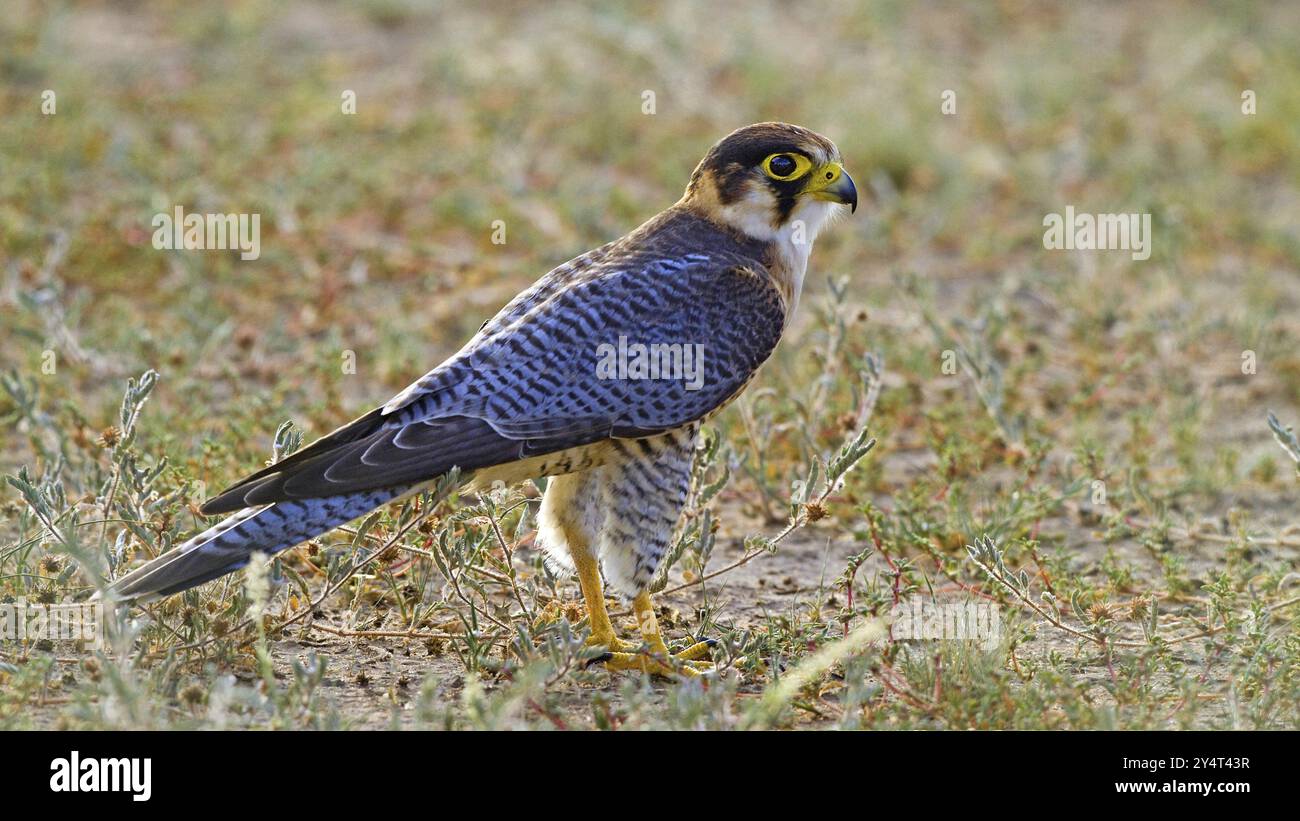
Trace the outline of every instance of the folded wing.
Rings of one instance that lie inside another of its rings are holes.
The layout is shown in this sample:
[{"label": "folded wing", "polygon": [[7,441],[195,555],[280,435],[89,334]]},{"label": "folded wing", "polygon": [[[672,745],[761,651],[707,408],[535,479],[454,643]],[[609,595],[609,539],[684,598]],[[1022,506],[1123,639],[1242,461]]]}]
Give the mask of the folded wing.
[{"label": "folded wing", "polygon": [[775,348],[784,326],[786,306],[770,276],[756,261],[736,254],[722,252],[669,259],[602,257],[579,277],[570,274],[563,287],[536,292],[530,300],[512,302],[463,350],[394,399],[282,461],[248,477],[205,504],[203,511],[212,515],[275,502],[324,497],[428,481],[458,467],[463,473],[618,437],[634,439],[659,434],[710,415],[740,392]]}]

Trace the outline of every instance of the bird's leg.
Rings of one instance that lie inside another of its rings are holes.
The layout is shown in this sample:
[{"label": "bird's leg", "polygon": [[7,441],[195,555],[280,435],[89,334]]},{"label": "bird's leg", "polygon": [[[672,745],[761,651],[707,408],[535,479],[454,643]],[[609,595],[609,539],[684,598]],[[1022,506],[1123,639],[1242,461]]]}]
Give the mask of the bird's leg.
[{"label": "bird's leg", "polygon": [[633,608],[643,639],[644,649],[640,652],[613,652],[605,661],[607,668],[617,670],[637,670],[669,677],[676,675],[698,676],[714,669],[711,662],[698,660],[708,655],[713,643],[706,641],[696,642],[679,653],[673,654],[664,642],[648,592],[643,592],[634,597]]},{"label": "bird's leg", "polygon": [[616,635],[605,605],[603,586],[597,560],[584,550],[572,550],[571,555],[575,565],[582,593],[587,607],[590,635],[587,646],[600,647],[612,652],[628,652],[636,649],[639,645],[621,640]]}]

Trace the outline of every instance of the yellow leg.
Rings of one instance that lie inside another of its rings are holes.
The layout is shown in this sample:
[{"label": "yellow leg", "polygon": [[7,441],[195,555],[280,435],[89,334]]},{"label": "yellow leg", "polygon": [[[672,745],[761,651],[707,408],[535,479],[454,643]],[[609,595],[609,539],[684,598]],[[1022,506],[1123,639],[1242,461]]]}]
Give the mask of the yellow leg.
[{"label": "yellow leg", "polygon": [[633,611],[638,623],[645,647],[643,652],[613,652],[605,662],[607,668],[615,670],[636,670],[670,677],[675,675],[698,676],[713,669],[711,662],[696,660],[708,655],[712,645],[708,642],[698,642],[673,655],[663,640],[649,595],[643,592],[634,598]]},{"label": "yellow leg", "polygon": [[602,581],[597,561],[585,552],[574,551],[573,556],[581,589],[588,610],[590,634],[588,646],[598,646],[614,652],[626,652],[636,649],[637,645],[619,639],[616,635],[605,605]]}]

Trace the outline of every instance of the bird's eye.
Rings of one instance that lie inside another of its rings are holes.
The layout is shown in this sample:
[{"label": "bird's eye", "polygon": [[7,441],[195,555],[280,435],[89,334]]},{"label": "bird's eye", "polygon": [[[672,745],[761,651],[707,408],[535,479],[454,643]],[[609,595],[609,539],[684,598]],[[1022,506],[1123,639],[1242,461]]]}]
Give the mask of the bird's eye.
[{"label": "bird's eye", "polygon": [[769,170],[777,177],[788,177],[793,173],[796,167],[794,160],[787,156],[780,155],[772,158],[769,164]]},{"label": "bird's eye", "polygon": [[811,165],[810,161],[798,154],[781,153],[769,156],[763,163],[763,167],[767,175],[774,179],[783,181],[790,180],[802,175]]}]

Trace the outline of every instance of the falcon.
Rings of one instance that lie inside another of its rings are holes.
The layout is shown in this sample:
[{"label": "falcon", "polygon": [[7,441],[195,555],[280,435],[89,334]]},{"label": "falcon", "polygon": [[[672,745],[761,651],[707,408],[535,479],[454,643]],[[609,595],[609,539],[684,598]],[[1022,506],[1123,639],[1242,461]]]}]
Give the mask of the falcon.
[{"label": "falcon", "polygon": [[[784,123],[758,123],[734,131],[713,146],[694,170],[681,200],[627,235],[558,266],[508,303],[461,350],[384,404],[293,454],[243,479],[201,506],[205,515],[230,514],[226,519],[114,582],[107,593],[117,600],[151,599],[174,594],[244,567],[253,553],[276,554],[390,503],[430,488],[453,471],[472,490],[548,476],[538,517],[538,542],[552,568],[576,574],[589,613],[589,642],[609,669],[689,676],[707,672],[710,643],[698,642],[673,655],[664,642],[648,592],[686,504],[699,426],[734,400],[773,352],[796,308],[814,239],[836,212],[856,210],[857,192],[833,142],[811,130]],[[631,601],[642,641],[620,640],[605,608],[604,584]],[[611,368],[610,356],[636,359]]]}]

